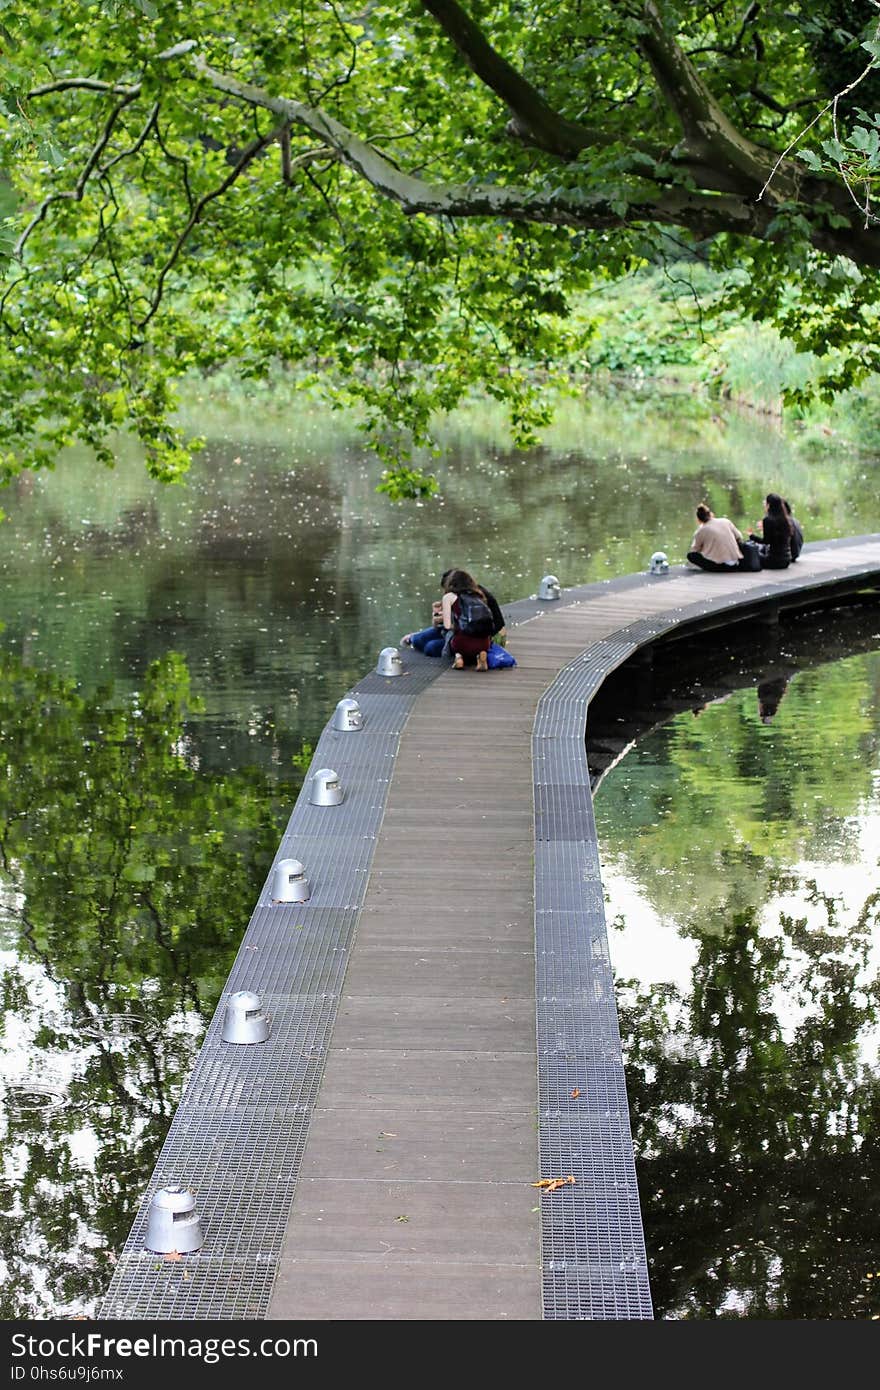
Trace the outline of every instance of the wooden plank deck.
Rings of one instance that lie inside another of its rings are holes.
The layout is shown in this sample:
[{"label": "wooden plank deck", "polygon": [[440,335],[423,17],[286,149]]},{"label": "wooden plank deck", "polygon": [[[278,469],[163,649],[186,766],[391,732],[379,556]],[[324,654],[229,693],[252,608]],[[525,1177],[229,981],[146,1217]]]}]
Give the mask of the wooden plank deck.
[{"label": "wooden plank deck", "polygon": [[790,570],[759,575],[678,573],[615,593],[612,585],[515,628],[509,644],[519,663],[514,671],[490,674],[446,670],[419,698],[403,732],[323,1078],[312,1118],[268,1315],[271,1319],[541,1319],[542,1281],[538,1197],[537,1079],[535,1022],[533,778],[530,741],[537,703],[557,673],[605,638],[639,619],[685,616],[706,600],[735,605],[752,602],[758,587],[784,599],[843,577],[880,571],[880,536],[846,546],[810,547]]}]

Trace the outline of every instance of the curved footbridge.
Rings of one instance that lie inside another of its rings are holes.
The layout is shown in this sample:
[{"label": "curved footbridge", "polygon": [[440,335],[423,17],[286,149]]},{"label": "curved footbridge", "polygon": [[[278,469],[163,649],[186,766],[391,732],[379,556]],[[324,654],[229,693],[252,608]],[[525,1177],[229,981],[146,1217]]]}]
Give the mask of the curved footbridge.
[{"label": "curved footbridge", "polygon": [[[566,590],[551,604],[528,599],[505,607],[517,669],[483,676],[405,652],[403,676],[368,675],[353,691],[365,718],[361,731],[324,730],[312,764],[337,771],[346,796],[336,807],[310,805],[305,782],[276,857],[302,860],[312,893],[305,904],[273,904],[270,872],[98,1316],[104,1319],[647,1319],[652,1313],[584,738],[587,703],[608,674],[638,650],[676,631],[779,612],[880,583],[880,535],[810,545],[789,571],[715,576],[676,568],[664,576],[636,575]],[[144,1239],[152,1194],[173,1184],[193,1189],[204,1239],[199,1250],[170,1261],[145,1249]],[[268,1041],[236,1046],[220,1037],[226,997],[236,990],[255,990],[272,1018]],[[540,1178],[575,1178],[545,1196],[532,1184]]]}]

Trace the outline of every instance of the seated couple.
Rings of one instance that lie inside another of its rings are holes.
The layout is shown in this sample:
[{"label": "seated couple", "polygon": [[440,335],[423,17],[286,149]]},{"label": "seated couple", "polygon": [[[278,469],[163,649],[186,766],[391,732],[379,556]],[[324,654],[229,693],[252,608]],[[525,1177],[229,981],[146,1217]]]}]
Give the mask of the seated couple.
[{"label": "seated couple", "polygon": [[[744,557],[743,546],[744,536],[727,517],[717,517],[704,502],[696,508],[698,527],[687,555],[688,562],[706,571],[720,572],[752,568]],[[755,532],[750,532],[748,540],[757,546],[760,568],[781,569],[786,567],[799,556],[803,543],[803,532],[787,501],[774,492],[766,495],[764,515]]]},{"label": "seated couple", "polygon": [[[442,599],[432,604],[432,626],[419,631],[407,634],[402,638],[402,645],[409,645],[426,655],[433,657],[447,656],[459,670],[466,665],[475,665],[478,670],[488,670],[487,653],[490,645],[495,638],[505,636],[505,620],[501,609],[491,592],[478,584],[465,570],[453,568],[445,571],[440,580]],[[492,614],[493,632],[484,636],[475,636],[458,630],[457,621],[460,609],[459,594],[474,594],[483,599]]]}]

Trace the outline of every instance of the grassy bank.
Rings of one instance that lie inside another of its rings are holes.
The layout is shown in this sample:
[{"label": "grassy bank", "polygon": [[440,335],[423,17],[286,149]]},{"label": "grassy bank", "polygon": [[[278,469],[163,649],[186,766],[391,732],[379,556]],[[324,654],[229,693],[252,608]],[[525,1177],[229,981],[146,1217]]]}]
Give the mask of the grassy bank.
[{"label": "grassy bank", "polygon": [[[553,365],[568,382],[559,392],[548,379],[547,391],[556,395],[553,423],[540,431],[541,444],[565,448],[572,433],[580,434],[584,393],[631,404],[642,389],[677,396],[681,415],[704,425],[723,404],[759,416],[797,441],[803,457],[823,453],[830,440],[857,451],[874,453],[880,425],[880,378],[874,377],[828,404],[785,405],[786,394],[820,381],[826,362],[812,354],[800,352],[774,329],[755,323],[724,305],[724,277],[696,260],[642,270],[620,281],[600,285],[575,299],[566,327],[567,347]],[[235,363],[184,383],[180,416],[186,428],[210,438],[228,430],[253,440],[277,440],[280,427],[289,426],[303,459],[324,456],[328,431],[357,455],[364,447],[365,411],[356,404],[343,408],[321,395],[321,371],[280,363],[267,378],[241,377]],[[436,450],[415,448],[412,463],[430,473],[436,470],[436,459],[462,439],[494,447],[510,437],[506,407],[481,394],[431,424]],[[547,365],[534,368],[543,380],[548,377]]]},{"label": "grassy bank", "polygon": [[718,399],[728,399],[806,433],[839,433],[857,447],[874,446],[880,424],[880,378],[874,377],[828,404],[818,400],[806,406],[784,405],[785,393],[803,390],[822,378],[824,361],[812,353],[800,352],[774,329],[742,318],[722,306],[723,278],[698,262],[684,262],[663,268],[646,269],[582,297],[575,309],[585,371],[599,381],[622,375],[652,381],[666,381]]}]

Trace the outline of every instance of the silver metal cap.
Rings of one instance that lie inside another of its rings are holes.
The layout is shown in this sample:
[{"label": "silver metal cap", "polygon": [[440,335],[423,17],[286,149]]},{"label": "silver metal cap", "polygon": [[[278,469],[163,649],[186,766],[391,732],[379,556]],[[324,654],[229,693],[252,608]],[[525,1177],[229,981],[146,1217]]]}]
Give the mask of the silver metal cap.
[{"label": "silver metal cap", "polygon": [[274,870],[272,886],[272,898],[275,903],[302,902],[310,899],[309,881],[305,878],[304,867],[301,862],[295,859],[284,859],[277,863]]},{"label": "silver metal cap", "polygon": [[343,803],[344,793],[337,772],[328,768],[323,768],[316,771],[310,778],[308,799],[311,804],[318,806],[334,806]]},{"label": "silver metal cap", "polygon": [[332,727],[337,730],[346,731],[360,730],[363,726],[363,714],[357,701],[352,698],[344,698],[337,703],[332,722]]},{"label": "silver metal cap", "polygon": [[403,674],[404,668],[400,654],[395,647],[386,647],[380,652],[376,669],[379,674],[385,676],[399,676]]},{"label": "silver metal cap", "polygon": [[262,1007],[260,996],[251,991],[238,991],[230,995],[227,1000],[222,1031],[223,1041],[236,1044],[263,1043],[269,1037],[269,1020]]},{"label": "silver metal cap", "polygon": [[146,1248],[157,1253],[188,1253],[199,1249],[204,1240],[199,1216],[195,1209],[195,1195],[188,1189],[177,1186],[169,1186],[157,1191],[152,1198],[144,1241]]},{"label": "silver metal cap", "polygon": [[663,551],[657,551],[652,554],[650,561],[649,573],[666,573],[669,568],[668,556]]},{"label": "silver metal cap", "polygon": [[557,577],[553,575],[547,575],[542,578],[539,587],[538,594],[538,598],[543,601],[559,599],[561,594],[561,588],[560,583]]}]

